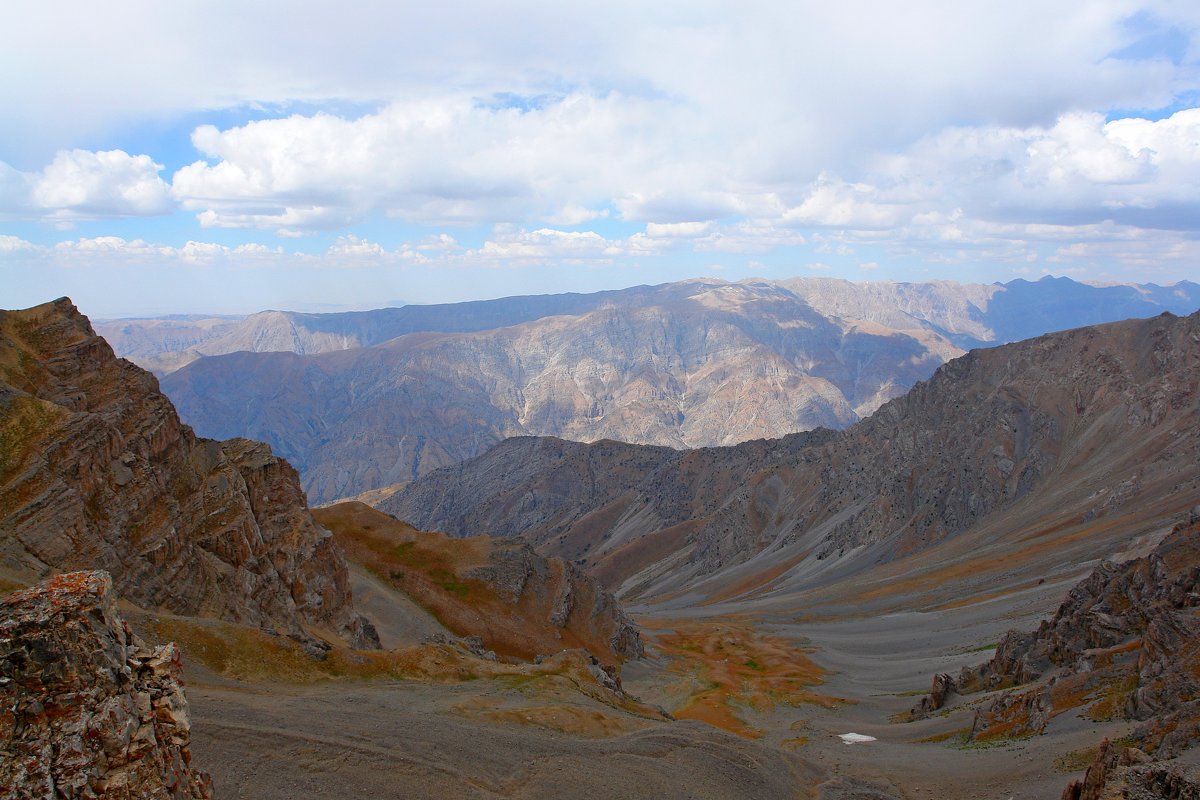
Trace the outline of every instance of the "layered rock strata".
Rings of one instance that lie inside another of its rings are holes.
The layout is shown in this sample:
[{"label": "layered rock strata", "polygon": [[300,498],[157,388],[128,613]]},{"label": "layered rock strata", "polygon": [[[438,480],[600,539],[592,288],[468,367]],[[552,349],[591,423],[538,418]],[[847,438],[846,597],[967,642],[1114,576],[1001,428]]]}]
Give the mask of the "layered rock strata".
[{"label": "layered rock strata", "polygon": [[345,563],[330,534],[313,521],[294,470],[262,444],[239,439],[221,442],[198,438],[181,422],[152,375],[117,357],[66,298],[30,309],[0,312],[0,565],[33,578],[57,570],[96,568],[110,572],[119,595],[144,607],[228,619],[292,636],[319,652],[328,638],[340,636],[355,647],[378,644],[372,628],[353,608]]}]

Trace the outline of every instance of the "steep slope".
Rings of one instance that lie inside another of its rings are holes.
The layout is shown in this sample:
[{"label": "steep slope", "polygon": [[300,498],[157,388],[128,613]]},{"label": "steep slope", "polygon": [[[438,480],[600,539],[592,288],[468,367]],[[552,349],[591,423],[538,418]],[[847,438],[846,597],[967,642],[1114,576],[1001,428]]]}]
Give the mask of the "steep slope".
[{"label": "steep slope", "polygon": [[[837,583],[860,571],[902,561],[916,570],[923,551],[971,532],[970,549],[957,554],[976,571],[997,568],[1012,573],[1081,563],[1133,536],[1149,533],[1200,499],[1200,313],[1182,319],[1169,315],[1070,331],[969,354],[940,368],[933,378],[847,430],[679,454],[633,446],[509,440],[478,459],[425,476],[379,504],[383,510],[422,528],[458,533],[484,526],[498,533],[521,533],[546,551],[575,559],[585,553],[591,568],[627,593],[662,597],[688,588],[698,598],[760,595],[765,598]],[[944,575],[929,580],[950,595],[954,584]]]},{"label": "steep slope", "polygon": [[[863,284],[817,279],[728,283],[704,280],[596,294],[513,299],[475,304],[452,323],[444,318],[458,306],[387,309],[353,317],[371,333],[350,335],[347,343],[428,326],[374,347],[313,355],[245,352],[202,359],[165,378],[164,389],[200,433],[220,438],[243,436],[264,440],[299,468],[309,495],[322,502],[405,481],[477,454],[506,437],[533,433],[591,442],[605,438],[675,447],[726,445],[820,427],[843,428],[926,377],[941,363],[1010,329],[1018,313],[990,314],[1014,295],[1031,308],[1021,325],[1052,326],[1050,318],[1104,320],[1136,308],[1147,314],[1162,307],[1131,287],[1092,287],[1065,280],[987,286],[950,284]],[[469,333],[451,333],[523,314],[533,320]],[[1172,301],[1191,310],[1200,298],[1181,283]],[[348,336],[350,314],[304,324],[327,325]],[[312,353],[302,336],[279,348]],[[257,340],[243,344],[246,351],[264,349]]]},{"label": "steep slope", "polygon": [[191,764],[189,705],[183,691],[180,652],[173,643],[150,649],[133,634],[117,611],[110,577],[100,571],[59,575],[48,581],[0,600],[0,735],[0,785],[6,798],[44,797],[190,799],[212,798],[212,779]]},{"label": "steep slope", "polygon": [[559,559],[539,557],[524,541],[483,536],[461,539],[419,531],[368,506],[347,502],[314,511],[317,521],[331,530],[351,561],[363,565],[377,577],[430,612],[457,636],[478,636],[484,647],[500,655],[527,659],[552,655],[563,649],[581,647],[608,665],[642,655],[641,635],[610,594],[602,590],[595,581]]},{"label": "steep slope", "polygon": [[108,570],[120,595],[144,607],[235,620],[279,631],[321,649],[318,635],[341,636],[357,646],[377,644],[374,634],[352,607],[345,562],[328,532],[316,525],[308,511],[294,470],[264,445],[244,440],[221,442],[199,439],[181,422],[153,376],[116,356],[66,298],[30,309],[0,312],[0,561],[6,569],[37,578],[53,571],[83,568]]}]

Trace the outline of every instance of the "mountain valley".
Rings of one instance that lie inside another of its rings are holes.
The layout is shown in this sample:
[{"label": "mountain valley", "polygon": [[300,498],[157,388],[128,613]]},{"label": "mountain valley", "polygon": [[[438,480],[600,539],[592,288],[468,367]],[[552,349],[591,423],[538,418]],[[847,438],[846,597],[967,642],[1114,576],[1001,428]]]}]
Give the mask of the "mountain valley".
[{"label": "mountain valley", "polygon": [[[103,742],[144,785],[186,781],[192,797],[403,796],[528,797],[572,793],[594,796],[892,798],[1092,797],[1130,785],[1195,790],[1194,605],[1200,486],[1200,315],[1151,317],[1071,330],[962,354],[843,431],[826,428],[685,451],[661,445],[519,436],[373,499],[308,509],[296,471],[263,443],[196,438],[146,372],[120,360],[67,300],[0,316],[3,415],[0,419],[0,579],[19,604],[48,595],[89,609],[98,601],[136,676],[175,698],[175,678],[136,666],[170,652],[182,659],[187,694],[157,726],[116,688],[99,688],[166,749]],[[72,734],[30,703],[48,673],[9,653],[4,707],[30,709],[0,720],[21,735],[23,752],[63,747]],[[64,642],[90,642],[66,613],[34,621]],[[355,362],[380,349],[415,347],[402,339],[315,357]],[[82,600],[62,590],[70,569],[105,569],[113,576],[79,578]],[[203,357],[177,375],[249,356]],[[102,788],[126,773],[109,768],[87,779]],[[183,747],[197,772],[166,769]],[[462,342],[456,335],[416,335],[423,343]],[[68,645],[68,664],[92,645]]]}]

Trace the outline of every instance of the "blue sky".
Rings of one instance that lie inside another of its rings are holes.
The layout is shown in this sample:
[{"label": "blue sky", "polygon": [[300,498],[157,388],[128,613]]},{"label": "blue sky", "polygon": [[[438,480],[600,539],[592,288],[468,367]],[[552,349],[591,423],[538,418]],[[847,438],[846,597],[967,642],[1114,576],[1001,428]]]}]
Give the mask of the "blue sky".
[{"label": "blue sky", "polygon": [[1085,280],[1170,283],[1200,277],[1200,14],[1195,2],[882,3],[442,3],[180,2],[52,3],[11,0],[0,30],[0,307],[21,307],[67,294],[92,316],[368,307],[394,302],[435,302],[553,291],[585,291],[703,276],[731,279],[817,274],[864,280],[998,280],[1054,274]]}]

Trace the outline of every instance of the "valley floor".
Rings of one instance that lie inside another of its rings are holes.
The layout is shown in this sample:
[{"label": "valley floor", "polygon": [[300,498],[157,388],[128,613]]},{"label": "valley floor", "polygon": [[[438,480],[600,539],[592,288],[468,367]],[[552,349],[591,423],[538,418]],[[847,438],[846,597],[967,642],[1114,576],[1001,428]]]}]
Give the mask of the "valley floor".
[{"label": "valley floor", "polygon": [[[766,798],[1054,798],[1091,757],[1085,758],[1104,736],[1121,736],[1128,723],[1095,724],[1069,713],[1057,718],[1045,735],[993,744],[963,745],[961,735],[983,695],[959,700],[948,712],[914,724],[893,722],[926,692],[932,675],[987,659],[992,644],[1009,628],[1031,628],[1058,603],[1063,587],[1048,586],[1002,603],[978,603],[955,610],[819,622],[686,619],[674,623],[678,630],[716,629],[727,644],[768,674],[780,642],[791,642],[827,674],[794,705],[778,694],[764,702],[731,699],[728,718],[742,735],[732,735],[697,720],[657,721],[604,705],[560,686],[510,676],[451,683],[352,680],[305,686],[233,682],[197,668],[189,693],[193,714],[193,749],[199,762],[212,771],[220,795],[229,798],[413,797]],[[626,689],[685,717],[690,700],[713,685],[706,665],[664,647],[675,630],[661,620],[647,620],[653,632],[650,658],[624,667]],[[850,732],[876,737],[876,741],[847,746],[838,736]],[[849,702],[810,701],[808,694]]]},{"label": "valley floor", "polygon": [[535,798],[571,797],[604,798],[668,797],[711,798],[777,798],[797,796],[797,788],[817,785],[818,772],[798,757],[724,733],[698,722],[653,723],[596,709],[569,712],[523,696],[518,689],[502,681],[486,679],[462,684],[365,683],[298,689],[196,685],[189,692],[194,721],[192,747],[197,760],[212,772],[219,796],[226,798]]}]

